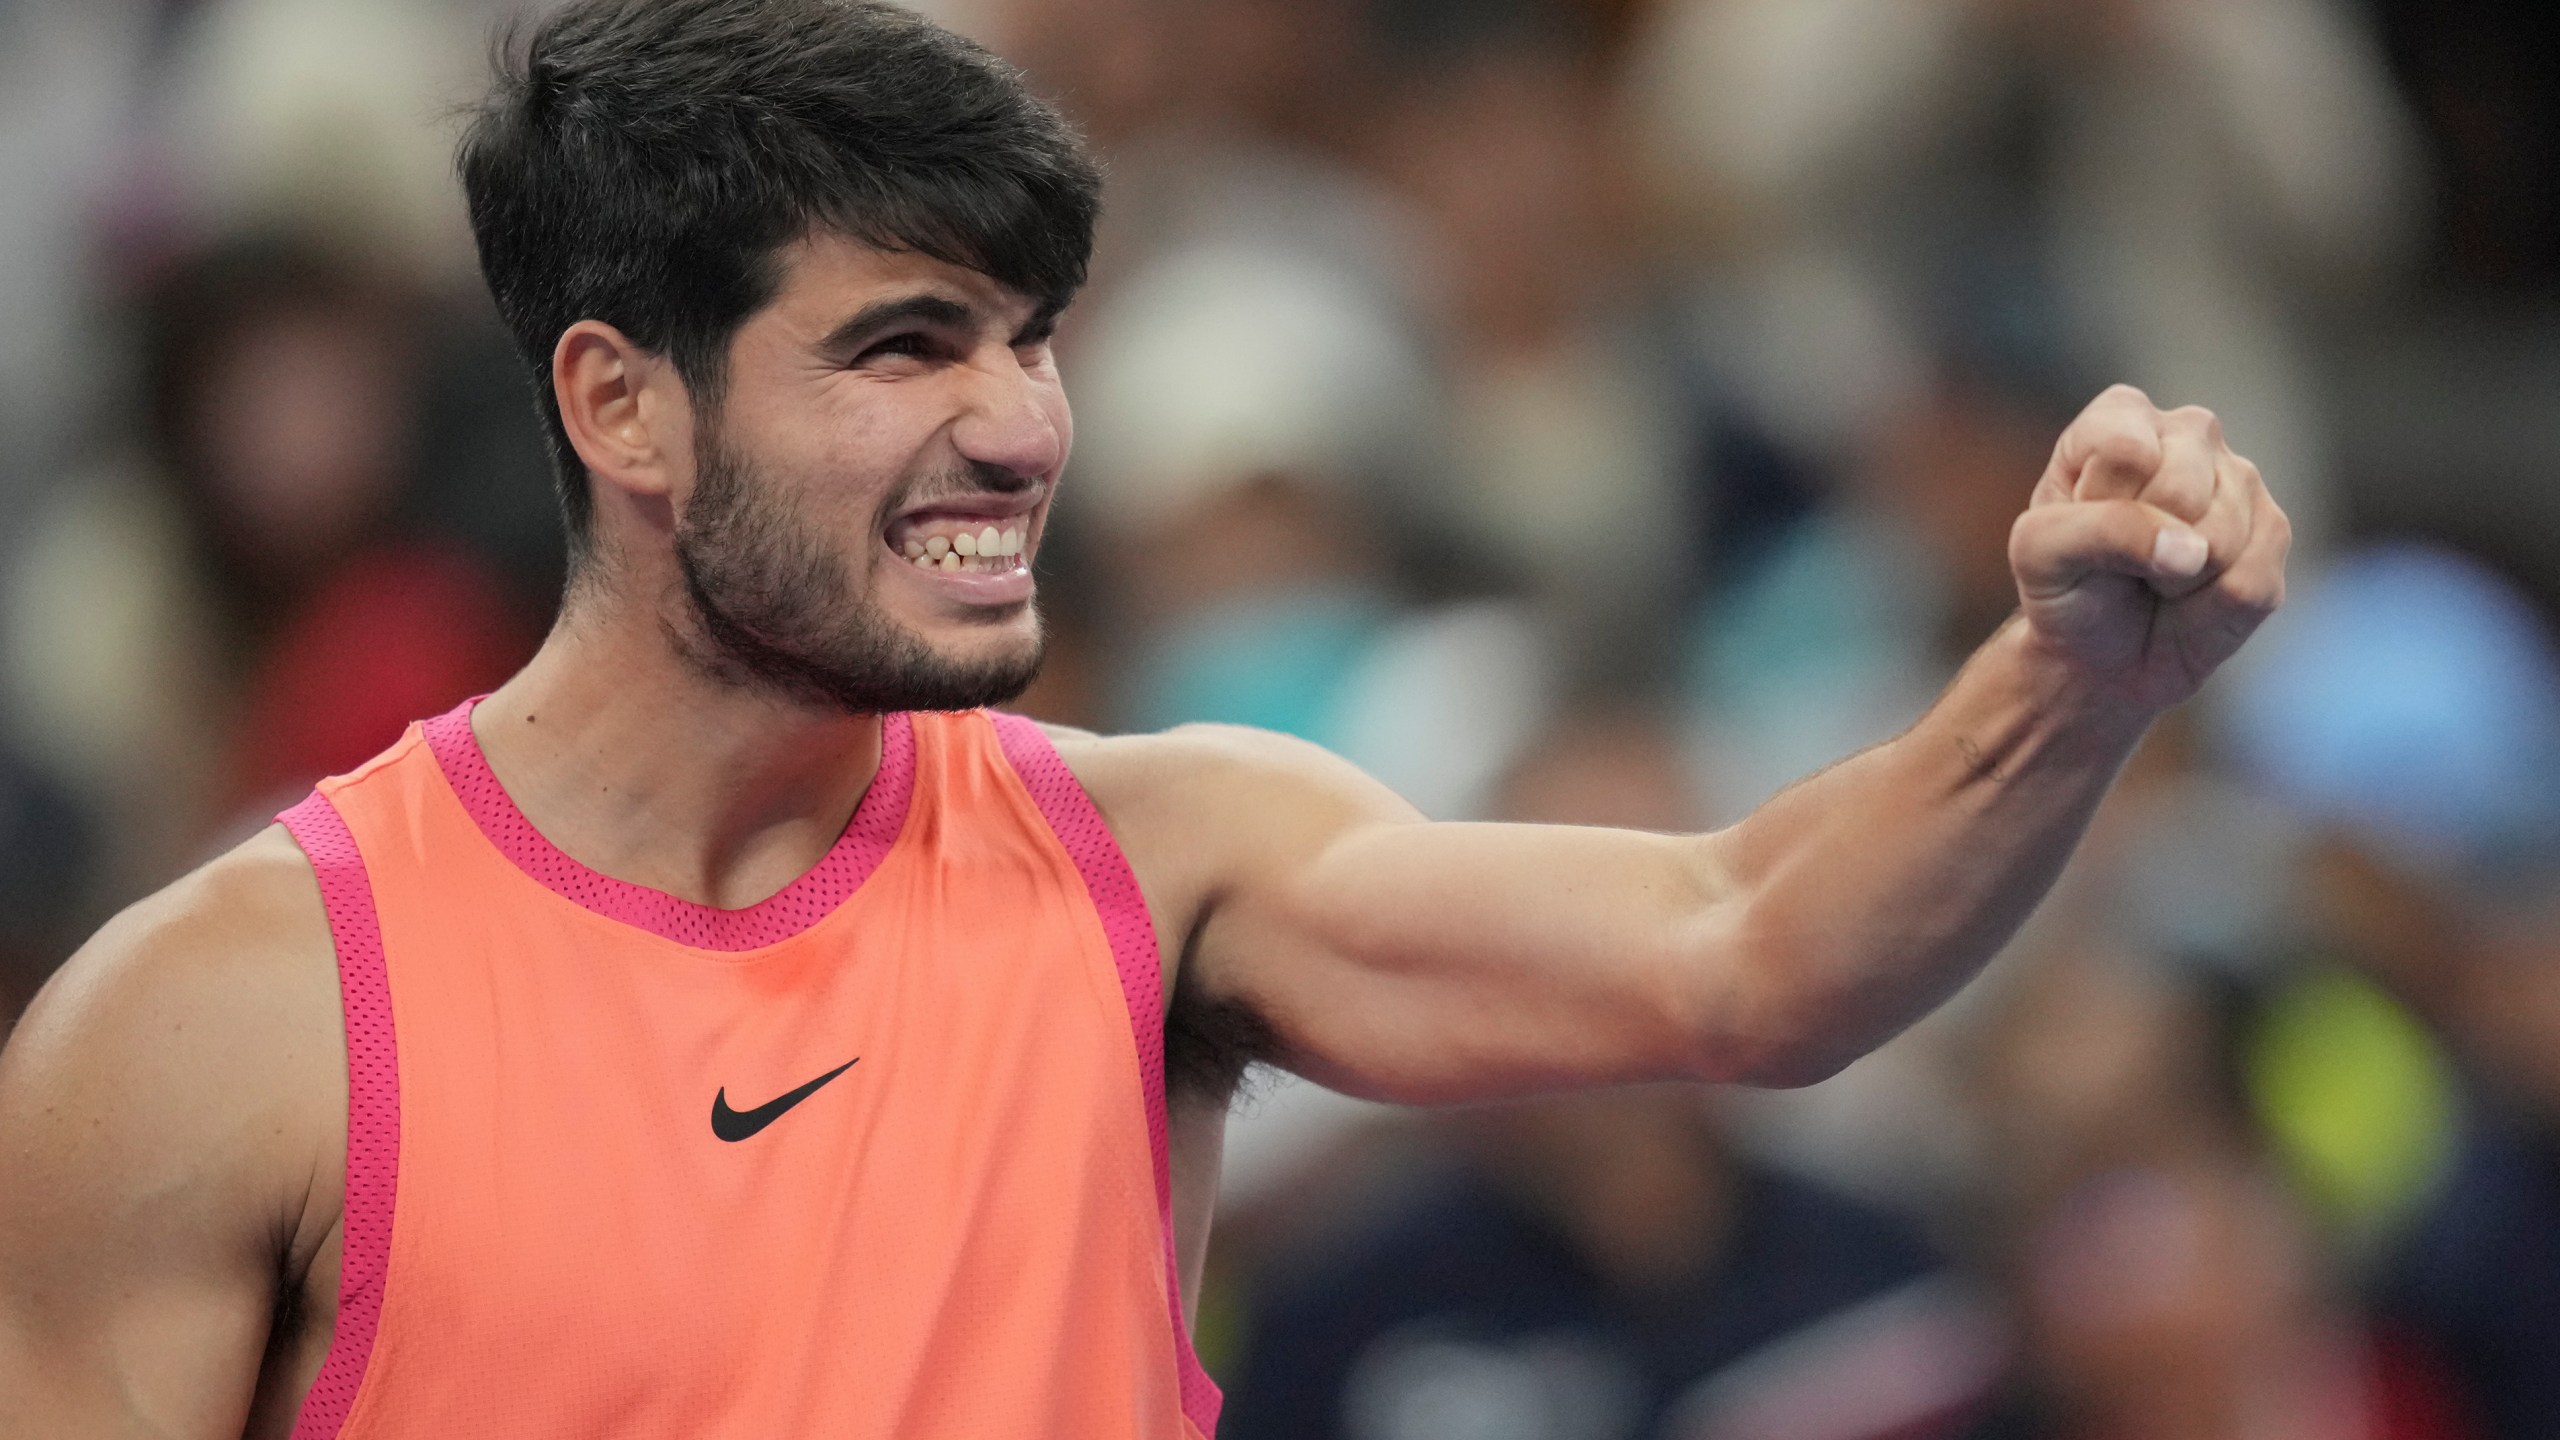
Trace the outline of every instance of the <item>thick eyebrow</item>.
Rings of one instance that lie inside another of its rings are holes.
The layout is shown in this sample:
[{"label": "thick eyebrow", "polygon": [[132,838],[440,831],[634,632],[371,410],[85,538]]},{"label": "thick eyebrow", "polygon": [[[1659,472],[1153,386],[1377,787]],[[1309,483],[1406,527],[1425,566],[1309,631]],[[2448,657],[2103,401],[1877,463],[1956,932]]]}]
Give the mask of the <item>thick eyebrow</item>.
[{"label": "thick eyebrow", "polygon": [[920,323],[943,329],[974,331],[981,324],[978,312],[966,303],[943,295],[926,293],[887,299],[865,307],[837,326],[818,342],[817,351],[828,356],[851,357],[878,335],[901,324]]}]

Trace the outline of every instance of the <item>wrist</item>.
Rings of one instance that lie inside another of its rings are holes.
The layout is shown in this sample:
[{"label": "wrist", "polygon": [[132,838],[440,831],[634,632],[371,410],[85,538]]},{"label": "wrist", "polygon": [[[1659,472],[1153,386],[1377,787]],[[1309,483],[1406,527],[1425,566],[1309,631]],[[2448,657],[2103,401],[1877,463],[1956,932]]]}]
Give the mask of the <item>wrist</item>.
[{"label": "wrist", "polygon": [[1993,730],[2011,738],[2011,745],[2080,755],[2112,763],[2128,755],[2167,707],[2137,693],[2041,635],[2023,616],[2012,616],[1965,667],[1983,689],[1985,702],[2007,723],[1994,722]]}]

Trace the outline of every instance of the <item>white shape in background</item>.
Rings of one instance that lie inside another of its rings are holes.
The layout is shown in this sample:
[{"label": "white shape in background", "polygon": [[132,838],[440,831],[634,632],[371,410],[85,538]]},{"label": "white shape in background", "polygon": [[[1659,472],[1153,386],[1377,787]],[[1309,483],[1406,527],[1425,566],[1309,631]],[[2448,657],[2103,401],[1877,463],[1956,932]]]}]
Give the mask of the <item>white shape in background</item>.
[{"label": "white shape in background", "polygon": [[1355,1364],[1343,1388],[1343,1429],[1354,1440],[1616,1440],[1626,1434],[1641,1402],[1641,1383],[1622,1359],[1588,1339],[1565,1332],[1490,1343],[1433,1335],[1423,1329],[1391,1333],[1372,1343]]},{"label": "white shape in background", "polygon": [[1343,686],[1337,731],[1343,755],[1438,821],[1482,817],[1495,783],[1527,744],[1545,727],[1554,710],[1558,686],[1553,649],[1530,607],[1513,602],[1485,601],[1441,607],[1398,621],[1372,646]]},{"label": "white shape in background", "polygon": [[1092,316],[1070,359],[1079,420],[1077,478],[1079,501],[1100,522],[1124,533],[1148,528],[1184,506],[1236,484],[1275,474],[1319,485],[1367,482],[1404,469],[1436,407],[1421,355],[1387,300],[1337,268],[1285,250],[1223,241],[1176,252],[1129,278]]},{"label": "white shape in background", "polygon": [[226,231],[284,224],[348,240],[406,260],[431,275],[467,282],[475,258],[453,165],[459,110],[482,97],[489,83],[484,17],[459,8],[388,0],[231,0],[207,8],[190,26],[173,73],[165,124],[200,219]]},{"label": "white shape in background", "polygon": [[1990,1393],[2006,1369],[2011,1346],[1996,1313],[1983,1297],[1961,1281],[1935,1275],[1847,1308],[1756,1350],[1702,1380],[1676,1405],[1663,1433],[1667,1440],[1874,1440],[1936,1433]]}]

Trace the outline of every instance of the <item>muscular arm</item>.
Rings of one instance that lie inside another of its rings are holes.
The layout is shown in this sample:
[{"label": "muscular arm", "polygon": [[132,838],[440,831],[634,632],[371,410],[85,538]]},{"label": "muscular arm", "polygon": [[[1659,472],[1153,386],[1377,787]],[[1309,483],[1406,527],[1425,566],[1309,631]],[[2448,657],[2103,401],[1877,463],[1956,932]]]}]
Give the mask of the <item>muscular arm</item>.
[{"label": "muscular arm", "polygon": [[334,1218],[333,1079],[344,1074],[326,922],[310,872],[282,834],[273,832],[115,920],[45,988],[0,1055],[0,1434],[59,1437],[239,1437],[250,1424],[274,1315],[292,1273],[309,1265]]},{"label": "muscular arm", "polygon": [[[1159,741],[1160,783],[1128,787],[1131,832],[1186,837],[1155,850],[1202,855],[1182,964],[1200,1000],[1248,1007],[1269,1023],[1283,1063],[1336,1087],[1392,1100],[1456,1100],[1556,1085],[1683,1077],[1785,1084],[1819,1079],[1906,1025],[1963,983],[2009,936],[2049,886],[2116,771],[2157,712],[2189,694],[2279,600],[2286,527],[2247,463],[2230,455],[2201,411],[2162,416],[2134,391],[2105,396],[2065,438],[2013,540],[2023,608],[1911,731],[1793,787],[1730,830],[1692,838],[1566,827],[1428,824],[1383,789],[1310,747],[1240,731],[1186,731]],[[2184,564],[2157,544],[2164,532],[2205,542]]]}]

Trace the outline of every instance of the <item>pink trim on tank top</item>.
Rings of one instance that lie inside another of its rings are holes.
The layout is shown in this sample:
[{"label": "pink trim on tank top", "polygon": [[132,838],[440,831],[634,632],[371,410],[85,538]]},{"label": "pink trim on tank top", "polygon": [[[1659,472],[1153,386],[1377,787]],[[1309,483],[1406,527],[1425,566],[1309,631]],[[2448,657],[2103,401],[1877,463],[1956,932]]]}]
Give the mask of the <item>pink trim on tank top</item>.
[{"label": "pink trim on tank top", "polygon": [[343,818],[328,799],[317,791],[278,817],[309,860],[318,880],[337,958],[348,1061],[347,1131],[338,1304],[331,1346],[298,1414],[291,1440],[335,1440],[359,1393],[378,1329],[388,1265],[399,1168],[400,1098],[396,1040],[381,937],[365,862]]},{"label": "pink trim on tank top", "polygon": [[705,905],[594,871],[553,846],[518,809],[492,771],[469,723],[476,697],[422,725],[424,736],[455,795],[490,842],[529,877],[582,908],[690,947],[725,952],[749,951],[786,940],[817,924],[853,894],[893,847],[904,825],[914,785],[916,761],[914,729],[907,714],[882,716],[882,751],[877,773],[834,846],[809,871],[764,901],[735,911]]},{"label": "pink trim on tank top", "polygon": [[1082,876],[1110,943],[1136,1043],[1164,1245],[1167,1293],[1178,1355],[1182,1411],[1205,1437],[1213,1436],[1224,1397],[1198,1360],[1185,1318],[1172,1219],[1165,1077],[1161,963],[1153,922],[1131,868],[1096,806],[1036,722],[1020,716],[990,712],[1003,751]]}]

